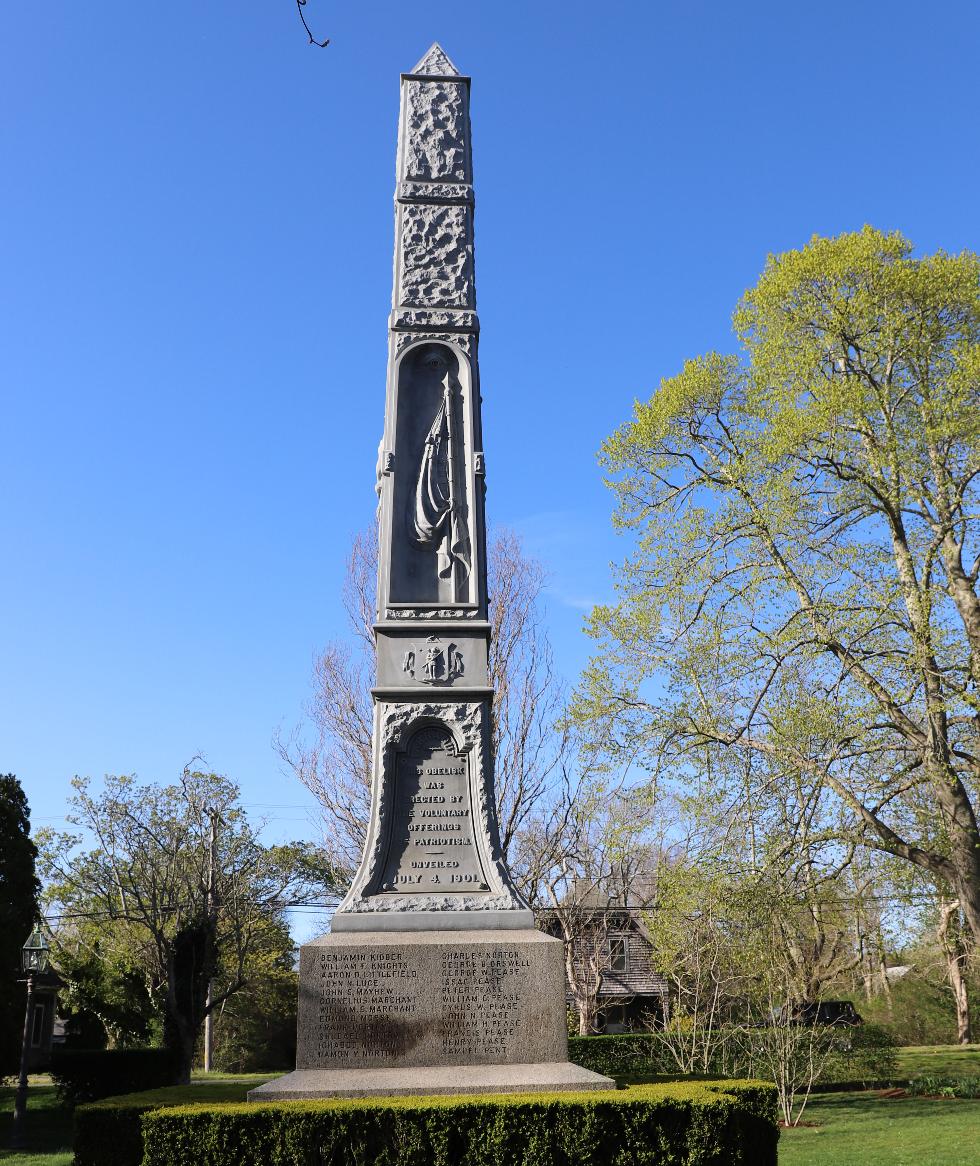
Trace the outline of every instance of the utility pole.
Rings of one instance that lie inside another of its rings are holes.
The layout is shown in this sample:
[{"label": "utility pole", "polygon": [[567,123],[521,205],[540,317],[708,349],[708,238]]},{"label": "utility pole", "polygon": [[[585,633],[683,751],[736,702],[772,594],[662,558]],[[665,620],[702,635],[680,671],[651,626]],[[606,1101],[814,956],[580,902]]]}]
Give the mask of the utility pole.
[{"label": "utility pole", "polygon": [[[209,924],[213,924],[216,904],[214,891],[215,875],[215,851],[217,835],[217,825],[221,818],[216,810],[209,811],[210,824],[208,850],[207,889],[206,906]],[[209,976],[205,1007],[204,1030],[204,1071],[209,1073],[212,1069],[213,1030],[211,1008],[212,1002],[212,978]]]}]

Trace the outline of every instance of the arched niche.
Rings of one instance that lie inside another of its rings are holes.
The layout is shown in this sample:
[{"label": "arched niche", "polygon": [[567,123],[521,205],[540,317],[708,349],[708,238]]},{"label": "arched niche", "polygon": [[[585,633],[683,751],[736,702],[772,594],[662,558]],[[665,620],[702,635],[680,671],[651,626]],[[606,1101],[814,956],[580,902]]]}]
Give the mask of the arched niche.
[{"label": "arched niche", "polygon": [[473,424],[469,365],[463,353],[442,342],[423,342],[406,349],[400,356],[396,374],[393,491],[391,510],[391,554],[388,598],[391,603],[473,603],[475,587],[472,487]]},{"label": "arched niche", "polygon": [[416,727],[403,748],[395,750],[393,758],[394,786],[386,851],[381,870],[379,893],[438,895],[466,892],[485,893],[489,890],[474,832],[470,790],[470,756],[447,726],[433,722]]}]

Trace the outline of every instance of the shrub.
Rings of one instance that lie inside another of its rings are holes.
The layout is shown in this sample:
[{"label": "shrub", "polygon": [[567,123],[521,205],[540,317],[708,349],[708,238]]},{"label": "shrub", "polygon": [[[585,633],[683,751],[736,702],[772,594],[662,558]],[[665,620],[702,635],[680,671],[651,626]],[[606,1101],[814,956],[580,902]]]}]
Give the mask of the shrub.
[{"label": "shrub", "polygon": [[616,1034],[606,1035],[570,1037],[568,1043],[569,1060],[585,1068],[606,1076],[614,1077],[643,1072],[653,1072],[652,1065],[653,1051],[651,1039],[647,1034]]},{"label": "shrub", "polygon": [[819,1077],[819,1084],[859,1084],[865,1087],[890,1083],[898,1072],[897,1041],[893,1034],[881,1025],[865,1024],[857,1027],[837,1030],[835,1050]]},{"label": "shrub", "polygon": [[901,1045],[948,1044],[956,1040],[956,1016],[952,993],[938,980],[916,969],[891,985],[889,996],[879,995],[869,1000],[859,997],[854,998],[855,1007],[867,1021],[883,1027],[892,1033]]},{"label": "shrub", "polygon": [[980,1099],[980,1079],[971,1077],[959,1078],[925,1075],[912,1078],[908,1083],[907,1091],[914,1096],[937,1096],[945,1098],[972,1099]]},{"label": "shrub", "polygon": [[142,1118],[149,1110],[186,1103],[189,1097],[208,1103],[242,1101],[249,1086],[242,1083],[207,1083],[199,1085],[170,1087],[117,1097],[77,1107],[74,1116],[74,1166],[140,1166],[143,1156]]},{"label": "shrub", "polygon": [[[618,1079],[622,1077],[661,1075],[676,1078],[678,1074],[677,1064],[669,1048],[663,1043],[658,1032],[646,1033],[609,1034],[568,1038],[569,1060],[587,1069]],[[729,1066],[720,1063],[711,1067],[711,1075],[725,1078],[748,1074],[732,1072]]]},{"label": "shrub", "polygon": [[180,1107],[143,1113],[144,1166],[163,1166],[193,1161],[196,1166],[344,1166],[366,1162],[387,1166],[624,1166],[775,1166],[778,1131],[775,1120],[775,1093],[771,1086],[748,1082],[682,1082],[640,1086],[613,1092],[466,1097],[407,1098]]},{"label": "shrub", "polygon": [[75,1050],[56,1047],[53,1051],[51,1070],[61,1101],[71,1106],[112,1096],[174,1084],[177,1073],[177,1063],[173,1052],[163,1049],[102,1050]]}]

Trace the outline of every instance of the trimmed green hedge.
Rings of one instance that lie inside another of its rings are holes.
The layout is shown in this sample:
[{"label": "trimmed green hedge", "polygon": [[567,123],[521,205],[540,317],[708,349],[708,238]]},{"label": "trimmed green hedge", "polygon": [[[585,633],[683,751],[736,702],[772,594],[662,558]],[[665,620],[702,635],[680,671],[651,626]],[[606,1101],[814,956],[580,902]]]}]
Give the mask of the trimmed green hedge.
[{"label": "trimmed green hedge", "polygon": [[145,1155],[142,1166],[166,1166],[191,1161],[197,1166],[362,1166],[533,1166],[776,1166],[778,1136],[775,1089],[760,1082],[668,1082],[608,1092],[473,1097],[401,1098],[211,1106],[196,1105],[145,1112],[142,1118]]},{"label": "trimmed green hedge", "polygon": [[[826,1029],[837,1047],[825,1064],[818,1083],[823,1088],[881,1085],[895,1080],[898,1071],[896,1042],[888,1031],[875,1024]],[[678,1075],[676,1062],[656,1034],[631,1033],[569,1038],[569,1060],[586,1068],[613,1078],[663,1076],[674,1078]],[[742,1041],[732,1040],[722,1049],[709,1068],[709,1075],[720,1077],[756,1077],[760,1066],[752,1061]]]},{"label": "trimmed green hedge", "polygon": [[891,1033],[881,1025],[866,1024],[859,1026],[837,1030],[837,1047],[820,1076],[819,1085],[826,1086],[857,1084],[865,1088],[890,1083],[896,1079],[898,1071],[897,1043]]},{"label": "trimmed green hedge", "polygon": [[651,1036],[644,1033],[569,1037],[568,1042],[569,1061],[603,1075],[617,1078],[625,1074],[671,1072],[656,1062],[662,1060]]},{"label": "trimmed green hedge", "polygon": [[78,1107],[74,1114],[74,1166],[140,1166],[143,1156],[142,1116],[149,1110],[185,1104],[190,1096],[204,1103],[222,1103],[243,1101],[251,1084],[229,1082],[184,1086],[175,1086],[117,1097]]}]

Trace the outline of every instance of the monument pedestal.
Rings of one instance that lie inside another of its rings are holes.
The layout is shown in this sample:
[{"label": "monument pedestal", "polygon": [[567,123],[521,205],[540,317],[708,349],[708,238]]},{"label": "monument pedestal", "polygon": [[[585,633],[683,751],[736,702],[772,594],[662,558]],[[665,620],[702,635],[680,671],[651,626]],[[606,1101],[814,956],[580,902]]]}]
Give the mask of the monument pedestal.
[{"label": "monument pedestal", "polygon": [[301,948],[297,1071],[249,1092],[251,1101],[406,1094],[469,1093],[614,1089],[613,1080],[568,1063],[562,942],[530,928],[514,930],[342,933],[327,935]]}]

